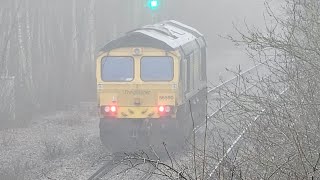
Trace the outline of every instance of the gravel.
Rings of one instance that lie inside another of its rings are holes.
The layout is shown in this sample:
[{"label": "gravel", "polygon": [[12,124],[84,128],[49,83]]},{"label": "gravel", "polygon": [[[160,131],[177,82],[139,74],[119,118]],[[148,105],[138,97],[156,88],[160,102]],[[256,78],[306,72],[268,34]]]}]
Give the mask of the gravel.
[{"label": "gravel", "polygon": [[28,128],[14,129],[0,131],[0,179],[59,179],[86,179],[105,161],[110,159],[110,155],[106,149],[101,145],[99,138],[99,127],[98,129],[99,119],[97,116],[86,113],[80,114],[74,110],[70,112],[59,112],[34,119],[32,123]]}]

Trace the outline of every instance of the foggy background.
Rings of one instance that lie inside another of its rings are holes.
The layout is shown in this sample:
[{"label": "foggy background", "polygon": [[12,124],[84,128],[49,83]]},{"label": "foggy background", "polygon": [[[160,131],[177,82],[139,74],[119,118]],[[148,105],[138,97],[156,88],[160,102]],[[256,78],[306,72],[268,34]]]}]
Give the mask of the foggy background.
[{"label": "foggy background", "polygon": [[[152,12],[146,7],[146,0],[71,0],[67,1],[63,0],[48,1],[38,0],[1,0],[0,5],[0,39],[0,52],[1,56],[0,67],[0,77],[14,77],[14,80],[4,80],[4,84],[14,82],[14,88],[10,86],[7,91],[14,93],[12,100],[14,107],[5,107],[3,112],[13,111],[18,112],[15,116],[18,121],[27,121],[37,114],[65,110],[81,102],[96,101],[95,66],[95,56],[102,47],[109,41],[128,31],[143,25],[166,19],[173,19],[194,27],[205,35],[208,45],[208,56],[207,65],[209,81],[217,85],[220,74],[225,80],[229,77],[225,73],[225,67],[230,69],[240,65],[241,69],[246,69],[251,66],[250,61],[243,49],[237,48],[229,41],[218,36],[237,35],[232,23],[243,29],[245,20],[248,25],[254,24],[257,28],[263,26],[264,22],[263,14],[264,8],[264,0],[243,0],[239,1],[229,0],[205,0],[201,1],[185,0],[162,0],[160,9]],[[10,119],[4,116],[0,119]]]},{"label": "foggy background", "polygon": [[[320,33],[320,0],[286,0],[282,11],[278,5],[284,1],[276,0],[162,0],[158,10],[152,11],[146,7],[146,0],[0,0],[0,179],[86,179],[107,162],[112,152],[104,147],[100,140],[95,71],[96,62],[95,57],[103,46],[111,40],[120,36],[124,33],[144,25],[167,19],[173,19],[194,27],[204,34],[208,44],[207,73],[210,87],[219,84],[219,76],[226,80],[234,75],[226,70],[239,68],[243,71],[254,65],[243,49],[251,48],[251,53],[261,55],[255,62],[264,62],[248,73],[241,75],[208,93],[208,119],[194,129],[193,137],[188,138],[190,147],[185,153],[179,153],[181,160],[175,163],[179,169],[170,169],[172,162],[167,161],[165,174],[174,175],[185,175],[204,180],[204,174],[218,176],[222,179],[302,179],[320,179],[320,125],[319,121],[320,107],[320,73],[319,55]],[[243,32],[243,37],[237,38],[245,47],[238,47],[220,36],[238,36],[233,24]],[[265,1],[276,11],[276,15],[271,17],[265,12]],[[137,176],[126,171],[119,179],[129,179]],[[190,119],[194,120],[192,102],[189,101]],[[153,167],[159,167],[159,160],[151,162]],[[272,18],[279,20],[271,25]],[[255,28],[261,28],[263,33],[258,32]],[[263,27],[266,19],[269,26]],[[113,139],[117,141],[122,138],[118,136]],[[138,173],[137,165],[132,169]],[[143,165],[147,165],[144,157]],[[249,26],[247,31],[245,24]]]}]

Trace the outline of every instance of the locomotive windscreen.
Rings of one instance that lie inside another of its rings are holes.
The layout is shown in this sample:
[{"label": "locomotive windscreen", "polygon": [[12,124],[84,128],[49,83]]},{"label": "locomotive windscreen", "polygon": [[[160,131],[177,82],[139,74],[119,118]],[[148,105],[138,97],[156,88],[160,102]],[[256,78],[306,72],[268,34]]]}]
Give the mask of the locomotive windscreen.
[{"label": "locomotive windscreen", "polygon": [[141,62],[141,79],[144,81],[170,81],[173,79],[174,73],[174,63],[172,57],[142,57]]},{"label": "locomotive windscreen", "polygon": [[128,82],[133,80],[134,78],[134,59],[131,57],[104,57],[102,60],[102,68],[101,72],[102,72],[101,76],[103,81],[121,81]]}]

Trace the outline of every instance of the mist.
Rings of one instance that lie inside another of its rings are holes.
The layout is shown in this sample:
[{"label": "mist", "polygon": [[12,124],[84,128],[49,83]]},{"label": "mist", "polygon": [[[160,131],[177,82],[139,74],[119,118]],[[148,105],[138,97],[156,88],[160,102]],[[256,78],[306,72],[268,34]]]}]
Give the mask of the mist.
[{"label": "mist", "polygon": [[242,31],[246,31],[247,27],[263,29],[268,18],[266,12],[265,0],[205,0],[201,1],[187,0],[161,0],[160,8],[153,11],[148,8],[144,0],[45,0],[0,0],[0,7],[0,165],[0,179],[87,179],[93,172],[89,165],[97,167],[103,157],[109,157],[110,153],[101,144],[99,137],[99,111],[101,110],[96,79],[96,59],[100,54],[103,47],[109,42],[123,35],[127,32],[149,24],[153,24],[166,20],[175,20],[197,29],[203,34],[207,45],[207,80],[210,87],[220,84],[222,79],[227,80],[235,75],[225,69],[244,71],[254,65],[253,61],[246,55],[245,46],[237,46],[226,37],[231,36],[240,37],[235,27]]}]

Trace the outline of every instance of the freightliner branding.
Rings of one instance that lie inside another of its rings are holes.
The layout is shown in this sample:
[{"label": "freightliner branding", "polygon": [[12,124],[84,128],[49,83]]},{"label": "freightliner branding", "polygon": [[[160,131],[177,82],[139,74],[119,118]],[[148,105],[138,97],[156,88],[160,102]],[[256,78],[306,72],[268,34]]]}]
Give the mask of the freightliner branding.
[{"label": "freightliner branding", "polygon": [[129,95],[150,95],[151,93],[151,91],[149,90],[123,90],[123,93]]}]

